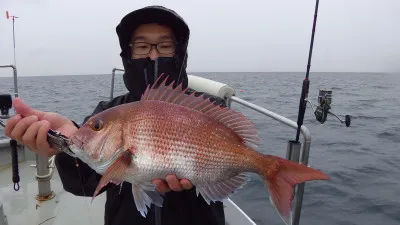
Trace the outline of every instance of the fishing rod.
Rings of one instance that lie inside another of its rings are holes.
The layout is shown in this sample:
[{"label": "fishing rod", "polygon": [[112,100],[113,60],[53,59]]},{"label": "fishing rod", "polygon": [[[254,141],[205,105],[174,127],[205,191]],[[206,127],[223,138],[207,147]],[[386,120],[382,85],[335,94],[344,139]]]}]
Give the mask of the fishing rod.
[{"label": "fishing rod", "polygon": [[[297,123],[296,140],[290,140],[288,144],[287,157],[289,160],[299,161],[301,143],[299,142],[299,138],[304,119],[307,103],[310,103],[316,119],[318,121],[322,124],[326,121],[328,114],[333,115],[348,127],[350,126],[351,120],[349,115],[345,115],[345,120],[340,119],[338,116],[331,112],[332,92],[331,90],[327,90],[321,89],[319,91],[318,101],[319,105],[317,105],[314,111],[313,105],[308,98],[309,89],[310,83],[309,76],[311,65],[311,61],[314,41],[318,11],[319,4],[319,0],[316,0],[313,24],[312,28],[311,41],[309,51],[307,66],[306,75],[303,81],[299,105]],[[291,221],[291,225],[298,225],[300,220],[301,208],[302,202],[302,198],[304,191],[304,187],[305,183],[302,183],[296,186],[297,194],[297,203],[295,208],[294,213],[293,221]],[[307,156],[302,155],[302,159],[303,157],[302,163],[308,164]],[[307,155],[309,153],[303,153]]]},{"label": "fishing rod", "polygon": [[351,119],[349,115],[345,115],[345,120],[340,119],[337,115],[330,111],[331,107],[332,99],[332,91],[330,90],[319,89],[318,105],[314,111],[313,105],[309,99],[308,101],[309,85],[310,85],[309,74],[311,66],[311,61],[314,41],[318,11],[319,4],[319,0],[316,0],[314,16],[312,31],[311,37],[311,41],[309,51],[307,67],[305,79],[303,81],[298,113],[297,124],[298,125],[296,133],[296,137],[295,142],[298,143],[301,129],[304,119],[307,103],[310,103],[315,115],[316,119],[322,124],[326,121],[328,114],[332,115],[339,119],[341,123],[345,123],[348,128],[351,122]]}]

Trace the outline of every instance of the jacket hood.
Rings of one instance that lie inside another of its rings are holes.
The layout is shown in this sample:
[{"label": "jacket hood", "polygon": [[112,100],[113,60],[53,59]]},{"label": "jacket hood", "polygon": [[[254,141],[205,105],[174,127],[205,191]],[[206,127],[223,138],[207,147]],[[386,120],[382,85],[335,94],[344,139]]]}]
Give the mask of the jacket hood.
[{"label": "jacket hood", "polygon": [[158,23],[170,27],[175,35],[177,39],[178,45],[177,53],[180,59],[184,59],[186,53],[189,40],[190,32],[189,28],[185,21],[174,11],[170,9],[166,8],[162,6],[149,6],[131,12],[124,17],[122,19],[120,23],[116,28],[116,31],[118,36],[121,49],[120,56],[124,59],[130,58],[130,51],[129,44],[132,33],[139,25],[149,23]]}]

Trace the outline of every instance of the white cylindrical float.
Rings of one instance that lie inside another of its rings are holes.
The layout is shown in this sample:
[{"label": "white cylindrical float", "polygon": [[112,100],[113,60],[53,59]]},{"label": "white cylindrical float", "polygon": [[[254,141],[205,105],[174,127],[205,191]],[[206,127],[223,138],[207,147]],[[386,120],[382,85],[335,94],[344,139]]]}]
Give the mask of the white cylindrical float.
[{"label": "white cylindrical float", "polygon": [[190,88],[198,92],[204,92],[213,96],[218,97],[222,99],[230,99],[231,97],[236,95],[235,89],[230,86],[226,84],[197,76],[193,75],[188,75],[188,82],[189,88]]}]

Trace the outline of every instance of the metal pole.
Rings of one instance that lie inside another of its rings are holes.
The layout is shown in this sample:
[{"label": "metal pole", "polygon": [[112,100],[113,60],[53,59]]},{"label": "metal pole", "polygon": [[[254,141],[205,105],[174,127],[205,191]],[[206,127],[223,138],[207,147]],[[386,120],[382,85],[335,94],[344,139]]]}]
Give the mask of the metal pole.
[{"label": "metal pole", "polygon": [[300,156],[301,147],[301,143],[299,142],[292,141],[288,141],[287,148],[287,152],[286,157],[287,159],[292,161],[299,162]]},{"label": "metal pole", "polygon": [[15,97],[19,97],[18,92],[18,88],[17,73],[17,68],[15,67],[13,67],[13,72],[14,88],[14,95]]},{"label": "metal pole", "polygon": [[110,102],[113,98],[114,86],[115,70],[115,68],[112,72],[111,88],[110,93]]},{"label": "metal pole", "polygon": [[[297,123],[287,118],[268,110],[252,103],[246,101],[235,96],[231,96],[231,100],[247,107],[257,111],[265,115],[282,123],[286,125],[295,129],[297,129]],[[301,128],[301,133],[303,134],[304,138],[304,143],[310,143],[311,141],[311,135],[307,127],[303,126]],[[303,147],[303,153],[309,150]]]},{"label": "metal pole", "polygon": [[120,71],[123,72],[124,70],[116,68],[115,67],[112,71],[112,78],[111,83],[110,98],[110,102],[113,98],[114,88],[115,73],[116,71]]},{"label": "metal pole", "polygon": [[[295,210],[293,219],[292,223],[295,225],[298,225],[300,219],[302,207],[303,194],[304,196],[305,183],[301,183],[297,185],[297,192],[296,199]],[[303,165],[308,165],[309,153],[309,151],[303,151],[301,161]],[[308,142],[304,143],[304,149],[310,149],[310,144],[309,142],[307,143]]]},{"label": "metal pole", "polygon": [[[43,156],[36,154],[37,178],[39,191],[38,189],[38,197],[41,198],[49,196],[52,192],[51,191],[51,187],[50,182],[51,176],[45,176],[50,173],[49,166],[49,161],[48,157]],[[38,177],[42,177],[44,178],[38,179]]]},{"label": "metal pole", "polygon": [[35,176],[38,183],[38,193],[36,197],[36,199],[40,201],[44,201],[49,200],[55,197],[55,193],[51,190],[51,185],[50,181],[52,177],[55,167],[55,155],[50,158],[36,154],[36,163],[37,172]]},{"label": "metal pole", "polygon": [[15,48],[16,50],[15,45],[15,31],[14,26],[15,20],[15,16],[12,17],[13,25],[13,40],[14,54],[14,66],[16,66],[16,55]]}]

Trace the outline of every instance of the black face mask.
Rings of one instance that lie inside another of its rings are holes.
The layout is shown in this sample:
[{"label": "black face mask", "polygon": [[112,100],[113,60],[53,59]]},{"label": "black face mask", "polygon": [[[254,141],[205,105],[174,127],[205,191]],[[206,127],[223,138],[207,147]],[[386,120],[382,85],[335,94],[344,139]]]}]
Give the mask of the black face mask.
[{"label": "black face mask", "polygon": [[145,90],[148,86],[153,84],[158,79],[161,74],[165,74],[162,76],[168,76],[167,85],[174,80],[174,88],[178,84],[182,83],[184,89],[188,86],[188,80],[185,68],[181,68],[174,57],[160,57],[155,60],[148,58],[134,59],[124,62],[125,72],[123,76],[124,83],[126,87],[129,91],[131,96],[136,99],[140,99]]}]

